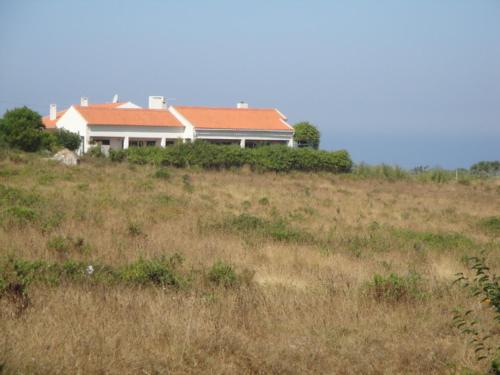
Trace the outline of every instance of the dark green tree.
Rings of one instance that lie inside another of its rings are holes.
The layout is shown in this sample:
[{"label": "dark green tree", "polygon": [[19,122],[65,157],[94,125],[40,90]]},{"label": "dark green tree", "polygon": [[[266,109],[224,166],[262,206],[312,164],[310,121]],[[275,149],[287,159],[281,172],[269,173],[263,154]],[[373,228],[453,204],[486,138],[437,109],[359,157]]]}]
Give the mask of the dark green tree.
[{"label": "dark green tree", "polygon": [[42,144],[43,132],[45,128],[43,124],[41,116],[36,112],[24,106],[24,107],[8,110],[0,121],[0,130],[6,143],[11,147],[31,152],[39,150]]},{"label": "dark green tree", "polygon": [[300,122],[294,125],[295,134],[294,135],[294,139],[298,147],[308,147],[312,148],[317,149],[319,148],[320,140],[320,133],[316,126],[308,122]]},{"label": "dark green tree", "polygon": [[63,147],[73,151],[78,149],[80,145],[81,141],[81,137],[77,134],[64,129],[59,129],[56,134],[57,140],[58,138],[58,143]]}]

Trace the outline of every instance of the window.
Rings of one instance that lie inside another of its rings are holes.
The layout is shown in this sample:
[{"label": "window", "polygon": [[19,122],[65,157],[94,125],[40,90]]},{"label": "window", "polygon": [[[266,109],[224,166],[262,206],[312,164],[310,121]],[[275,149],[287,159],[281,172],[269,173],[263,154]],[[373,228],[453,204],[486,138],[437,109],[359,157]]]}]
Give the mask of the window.
[{"label": "window", "polygon": [[129,147],[142,147],[143,143],[142,141],[129,141]]},{"label": "window", "polygon": [[100,141],[101,145],[104,145],[109,146],[110,144],[110,140],[108,139],[104,139],[106,140],[102,140]]},{"label": "window", "polygon": [[156,146],[156,141],[147,141],[146,144],[147,147],[152,147]]}]

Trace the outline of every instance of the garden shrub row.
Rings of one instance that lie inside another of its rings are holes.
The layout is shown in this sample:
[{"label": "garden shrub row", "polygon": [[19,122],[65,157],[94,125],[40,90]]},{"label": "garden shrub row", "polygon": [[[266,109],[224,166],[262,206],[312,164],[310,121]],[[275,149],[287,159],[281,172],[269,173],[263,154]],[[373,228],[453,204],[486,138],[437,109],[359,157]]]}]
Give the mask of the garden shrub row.
[{"label": "garden shrub row", "polygon": [[117,161],[127,160],[132,163],[141,164],[150,164],[166,166],[183,167],[197,166],[206,169],[218,169],[238,167],[249,165],[253,170],[262,171],[287,172],[292,170],[305,171],[349,172],[353,164],[348,152],[344,150],[331,152],[306,148],[292,148],[276,145],[242,149],[237,146],[216,145],[201,141],[197,141],[193,143],[177,144],[164,148],[130,148],[126,150],[110,151],[110,160]]}]

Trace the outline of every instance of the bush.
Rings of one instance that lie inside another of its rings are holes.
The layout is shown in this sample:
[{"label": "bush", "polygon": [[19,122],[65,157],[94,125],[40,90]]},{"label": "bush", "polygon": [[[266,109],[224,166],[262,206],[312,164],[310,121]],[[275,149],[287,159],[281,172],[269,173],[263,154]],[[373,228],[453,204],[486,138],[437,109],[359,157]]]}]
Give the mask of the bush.
[{"label": "bush", "polygon": [[157,169],[153,176],[156,178],[160,179],[164,179],[166,180],[170,179],[170,174],[166,168],[161,168]]},{"label": "bush", "polygon": [[320,141],[320,132],[315,126],[308,122],[300,122],[293,126],[295,131],[294,134],[294,140],[299,147],[310,147],[316,149],[318,149]]},{"label": "bush", "polygon": [[211,268],[208,273],[208,277],[210,281],[220,286],[228,287],[237,284],[237,276],[231,265],[228,264],[222,261],[216,261]]},{"label": "bush", "polygon": [[155,285],[181,287],[184,283],[183,279],[176,274],[175,269],[183,261],[182,257],[177,254],[170,257],[166,257],[164,256],[156,259],[146,260],[141,259],[125,267],[120,274],[122,279],[129,282],[141,284],[153,284]]},{"label": "bush", "polygon": [[100,145],[97,145],[90,148],[87,153],[90,157],[97,158],[104,158],[105,156],[105,155],[102,150]]},{"label": "bush", "polygon": [[457,278],[454,283],[459,283],[475,299],[474,304],[480,302],[484,309],[490,310],[492,323],[485,321],[486,317],[482,314],[479,314],[476,308],[471,303],[468,310],[463,313],[463,308],[455,308],[453,320],[455,327],[460,330],[462,334],[470,338],[469,343],[473,348],[477,361],[488,360],[491,364],[490,373],[494,374],[498,374],[500,370],[500,338],[498,334],[498,324],[500,321],[500,277],[494,273],[486,263],[486,258],[482,256],[480,257],[466,257],[465,260],[473,275],[466,275],[463,273],[456,274]]},{"label": "bush", "polygon": [[73,151],[76,150],[80,147],[81,141],[80,135],[76,134],[64,129],[58,129],[55,134],[58,144],[64,148],[66,148]]},{"label": "bush", "polygon": [[126,151],[124,150],[116,150],[110,149],[109,152],[109,156],[111,161],[118,162],[122,162],[126,157]]},{"label": "bush", "polygon": [[0,121],[0,132],[4,140],[10,147],[20,149],[24,151],[33,152],[37,151],[41,148],[45,126],[43,124],[41,116],[36,112],[26,107],[22,107],[7,111],[4,116]]},{"label": "bush", "polygon": [[151,164],[161,166],[187,167],[196,166],[206,169],[224,169],[248,165],[254,170],[263,171],[286,172],[294,170],[309,171],[324,171],[342,173],[351,171],[352,162],[348,153],[344,150],[332,152],[322,151],[306,148],[291,148],[279,145],[266,146],[255,148],[242,149],[238,146],[227,146],[211,144],[203,141],[197,141],[193,143],[180,143],[164,148],[147,147],[143,148],[130,148],[123,151],[128,161],[137,164]]}]

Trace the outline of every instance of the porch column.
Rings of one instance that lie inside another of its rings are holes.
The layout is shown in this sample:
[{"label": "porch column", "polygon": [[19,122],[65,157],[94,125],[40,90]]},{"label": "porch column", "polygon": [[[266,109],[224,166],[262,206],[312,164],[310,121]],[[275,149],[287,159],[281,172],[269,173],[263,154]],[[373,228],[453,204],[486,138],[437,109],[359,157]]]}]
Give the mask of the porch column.
[{"label": "porch column", "polygon": [[124,136],[123,145],[123,149],[128,149],[129,147],[129,138],[127,135],[125,138]]},{"label": "porch column", "polygon": [[289,139],[288,143],[288,147],[289,147],[293,148],[294,146],[294,141],[292,137],[291,139]]},{"label": "porch column", "polygon": [[162,148],[166,147],[166,138],[161,138],[160,145]]},{"label": "porch column", "polygon": [[246,142],[245,138],[242,138],[240,142],[240,146],[241,148],[245,148]]}]

